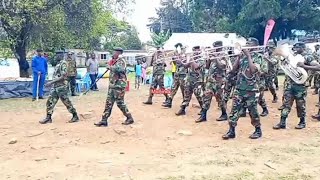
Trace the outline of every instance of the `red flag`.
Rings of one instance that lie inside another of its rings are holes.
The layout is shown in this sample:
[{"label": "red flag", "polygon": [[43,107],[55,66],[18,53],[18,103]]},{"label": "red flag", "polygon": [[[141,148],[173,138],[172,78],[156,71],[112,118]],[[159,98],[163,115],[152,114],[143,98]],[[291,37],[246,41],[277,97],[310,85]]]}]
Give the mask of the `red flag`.
[{"label": "red flag", "polygon": [[268,20],[265,30],[264,39],[264,46],[266,46],[270,37],[275,24],[275,21],[273,19],[269,19],[271,20]]}]

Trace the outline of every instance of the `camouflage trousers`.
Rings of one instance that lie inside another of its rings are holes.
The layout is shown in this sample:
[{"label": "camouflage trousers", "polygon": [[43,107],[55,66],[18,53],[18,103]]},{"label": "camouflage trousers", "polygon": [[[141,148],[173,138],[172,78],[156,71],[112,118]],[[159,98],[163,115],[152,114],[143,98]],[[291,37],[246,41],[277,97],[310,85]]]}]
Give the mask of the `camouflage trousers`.
[{"label": "camouflage trousers", "polygon": [[265,101],[264,95],[265,89],[264,80],[260,83],[262,83],[260,86],[259,91],[258,104],[263,108],[267,108],[266,99]]},{"label": "camouflage trousers", "polygon": [[222,97],[223,97],[223,86],[224,82],[222,79],[221,81],[217,81],[211,82],[212,81],[207,81],[205,85],[205,90],[202,98],[203,104],[202,108],[206,110],[209,110],[211,104],[212,98],[214,95],[215,97],[219,107],[222,109],[224,108],[224,105]]},{"label": "camouflage trousers", "polygon": [[127,106],[124,101],[125,91],[125,89],[116,88],[118,89],[113,88],[109,88],[108,91],[107,97],[105,105],[105,108],[103,114],[103,119],[106,119],[110,117],[114,103],[116,102],[119,109],[122,111],[123,115],[127,116],[129,114],[129,110],[128,110]]},{"label": "camouflage trousers", "polygon": [[291,110],[294,100],[296,101],[297,115],[299,118],[307,116],[306,115],[306,106],[307,88],[303,85],[292,84],[286,86],[284,92],[284,98],[283,107],[284,107],[281,112],[281,117],[286,118],[287,118]]},{"label": "camouflage trousers", "polygon": [[[159,87],[159,89],[163,90],[165,89],[164,82],[164,74],[153,74],[151,86],[150,87],[149,98],[152,98],[154,94],[153,94],[152,90],[158,89],[156,88]],[[169,95],[165,94],[163,94],[167,97]]]},{"label": "camouflage trousers", "polygon": [[182,95],[184,98],[185,83],[186,83],[185,80],[185,76],[180,76],[180,78],[178,74],[177,73],[174,77],[174,81],[172,86],[171,91],[170,97],[173,99],[177,92],[179,88],[180,88]]},{"label": "camouflage trousers", "polygon": [[230,79],[232,80],[227,80],[224,87],[224,91],[223,100],[226,105],[228,101],[231,96],[232,91],[234,88],[236,84],[236,80],[234,79]]},{"label": "camouflage trousers", "polygon": [[76,113],[76,109],[73,106],[68,96],[68,88],[67,86],[63,86],[61,87],[54,87],[51,89],[49,97],[46,104],[46,109],[47,115],[52,115],[54,110],[54,108],[57,103],[60,98],[62,102],[65,105],[70,113],[74,114]]},{"label": "camouflage trousers", "polygon": [[76,77],[75,76],[72,76],[68,77],[69,88],[71,92],[72,96],[73,95],[75,94],[76,84]]},{"label": "camouflage trousers", "polygon": [[274,97],[277,96],[276,92],[275,83],[274,83],[276,75],[268,75],[266,78],[266,86]]},{"label": "camouflage trousers", "polygon": [[189,106],[190,100],[191,102],[192,94],[194,94],[195,95],[197,99],[200,106],[202,107],[203,103],[202,101],[202,97],[201,95],[203,83],[201,82],[188,82],[187,80],[184,92],[184,96],[183,101],[181,105],[181,107],[185,107]]},{"label": "camouflage trousers", "polygon": [[243,107],[247,107],[248,108],[251,120],[251,124],[255,127],[261,127],[260,118],[257,108],[258,98],[258,93],[256,92],[247,91],[239,90],[235,90],[233,98],[232,110],[231,111],[229,119],[229,123],[232,127],[236,127],[238,119],[239,119],[240,111]]}]

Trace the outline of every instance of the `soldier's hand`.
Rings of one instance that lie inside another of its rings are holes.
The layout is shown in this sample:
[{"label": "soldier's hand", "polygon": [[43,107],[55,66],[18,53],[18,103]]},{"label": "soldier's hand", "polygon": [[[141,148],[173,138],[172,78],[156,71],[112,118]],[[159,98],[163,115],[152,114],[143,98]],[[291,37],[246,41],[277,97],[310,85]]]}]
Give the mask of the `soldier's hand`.
[{"label": "soldier's hand", "polygon": [[246,49],[241,50],[243,51],[244,55],[249,56],[250,54],[250,52]]}]

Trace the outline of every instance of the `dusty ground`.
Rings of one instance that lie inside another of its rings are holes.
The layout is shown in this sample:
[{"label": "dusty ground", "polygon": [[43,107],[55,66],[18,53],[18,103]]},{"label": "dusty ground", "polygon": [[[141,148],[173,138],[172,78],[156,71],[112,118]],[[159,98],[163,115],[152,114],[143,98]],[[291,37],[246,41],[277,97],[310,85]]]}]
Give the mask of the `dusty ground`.
[{"label": "dusty ground", "polygon": [[[99,120],[103,111],[106,94],[106,79],[99,83],[100,92],[90,94],[72,99],[79,113],[84,114],[87,118],[81,118],[81,122],[74,124],[66,124],[71,117],[60,101],[53,116],[54,123],[47,125],[41,125],[37,122],[45,116],[45,100],[38,102],[33,102],[29,99],[13,99],[0,101],[0,137],[0,179],[85,179],[140,179],[144,180],[157,179],[169,180],[188,179],[286,179],[290,180],[299,179],[319,179],[320,169],[320,137],[319,122],[315,122],[308,118],[308,128],[300,131],[293,128],[298,122],[295,109],[290,113],[289,129],[280,131],[273,131],[272,126],[279,121],[279,110],[280,102],[272,105],[269,91],[266,98],[270,107],[270,116],[262,118],[263,130],[263,138],[259,140],[251,140],[247,138],[253,131],[249,118],[240,118],[236,140],[224,141],[220,137],[225,133],[228,127],[227,122],[216,122],[215,118],[220,114],[214,101],[209,114],[209,121],[201,124],[194,124],[199,109],[189,107],[186,117],[177,117],[173,114],[178,110],[181,100],[181,96],[176,97],[174,107],[168,110],[162,108],[161,104],[164,99],[161,95],[154,98],[154,106],[145,106],[141,104],[147,97],[147,85],[139,91],[132,89],[126,96],[126,101],[136,121],[134,125],[125,127],[120,124],[125,119],[116,106],[110,119],[110,126],[106,128],[96,128],[93,123]],[[318,96],[313,96],[309,90],[307,113],[309,117],[317,111],[315,105]],[[178,131],[185,131],[184,135],[179,134]],[[8,144],[15,139],[16,143]],[[280,98],[283,91],[279,90]]]}]

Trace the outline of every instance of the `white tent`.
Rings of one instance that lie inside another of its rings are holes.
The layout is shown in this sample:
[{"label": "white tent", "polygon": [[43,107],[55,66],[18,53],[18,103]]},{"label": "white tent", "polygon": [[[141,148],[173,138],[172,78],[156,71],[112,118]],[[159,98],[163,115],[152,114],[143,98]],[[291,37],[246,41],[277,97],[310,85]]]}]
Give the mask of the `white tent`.
[{"label": "white tent", "polygon": [[236,33],[173,33],[171,37],[169,39],[164,45],[164,49],[167,50],[173,50],[176,48],[174,47],[177,43],[181,43],[185,46],[187,46],[187,51],[190,52],[192,48],[192,47],[197,46],[204,47],[208,47],[208,46],[212,47],[212,44],[216,41],[222,41],[224,46],[231,46],[235,43],[237,42],[243,45],[246,43],[246,39],[242,37],[238,37]]}]

